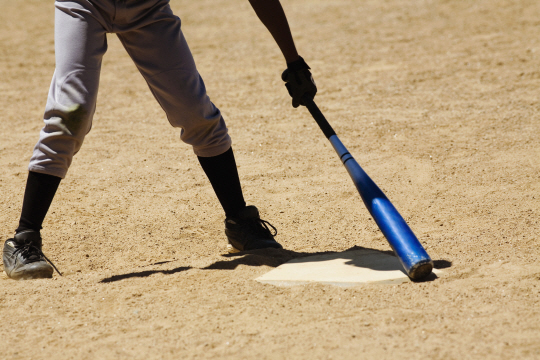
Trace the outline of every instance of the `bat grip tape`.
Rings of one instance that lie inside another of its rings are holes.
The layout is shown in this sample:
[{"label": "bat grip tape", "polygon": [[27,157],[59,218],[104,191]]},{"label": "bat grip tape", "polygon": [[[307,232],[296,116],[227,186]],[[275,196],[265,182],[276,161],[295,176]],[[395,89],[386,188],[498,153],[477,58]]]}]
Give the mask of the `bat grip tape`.
[{"label": "bat grip tape", "polygon": [[332,136],[337,135],[333,129],[313,100],[309,95],[305,95],[302,97],[302,101],[308,109],[311,114],[328,140]]}]

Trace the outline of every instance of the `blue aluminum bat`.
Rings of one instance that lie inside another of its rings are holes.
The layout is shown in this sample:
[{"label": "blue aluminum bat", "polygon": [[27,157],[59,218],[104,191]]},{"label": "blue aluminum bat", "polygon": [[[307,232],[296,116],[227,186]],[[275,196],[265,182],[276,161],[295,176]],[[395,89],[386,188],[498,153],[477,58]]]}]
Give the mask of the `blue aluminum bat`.
[{"label": "blue aluminum bat", "polygon": [[314,101],[305,95],[302,100],[317,123],[334,148],[353,181],[365,205],[400,261],[409,277],[414,280],[420,280],[430,275],[433,268],[433,262],[406,222],[386,196],[375,183],[360,166],[340,140]]}]

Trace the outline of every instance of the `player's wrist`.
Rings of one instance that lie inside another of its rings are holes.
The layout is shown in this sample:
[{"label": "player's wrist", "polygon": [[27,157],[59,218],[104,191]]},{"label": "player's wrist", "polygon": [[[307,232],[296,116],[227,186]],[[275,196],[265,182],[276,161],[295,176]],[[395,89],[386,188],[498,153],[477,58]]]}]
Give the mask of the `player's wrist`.
[{"label": "player's wrist", "polygon": [[287,64],[292,63],[300,59],[300,55],[299,57],[298,53],[296,53],[289,55],[285,56],[285,60]]},{"label": "player's wrist", "polygon": [[305,61],[301,56],[298,56],[296,60],[289,62],[287,62],[287,69],[290,71],[294,71],[292,72],[303,70],[309,70],[310,68]]}]

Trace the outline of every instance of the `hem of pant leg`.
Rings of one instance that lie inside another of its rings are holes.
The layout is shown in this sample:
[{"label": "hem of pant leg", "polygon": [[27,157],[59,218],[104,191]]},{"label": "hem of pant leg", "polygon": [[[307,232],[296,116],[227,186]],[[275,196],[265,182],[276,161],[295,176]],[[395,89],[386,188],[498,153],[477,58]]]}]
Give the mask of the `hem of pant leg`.
[{"label": "hem of pant leg", "polygon": [[212,157],[220,155],[224,153],[230,149],[232,145],[232,141],[229,139],[226,143],[216,146],[210,148],[204,147],[206,148],[197,148],[193,147],[194,154],[200,157]]},{"label": "hem of pant leg", "polygon": [[35,166],[30,166],[29,165],[28,170],[34,172],[53,176],[58,177],[62,179],[64,179],[66,175],[66,171],[60,171],[52,169],[48,169],[44,167],[40,166],[37,166],[33,165]]}]

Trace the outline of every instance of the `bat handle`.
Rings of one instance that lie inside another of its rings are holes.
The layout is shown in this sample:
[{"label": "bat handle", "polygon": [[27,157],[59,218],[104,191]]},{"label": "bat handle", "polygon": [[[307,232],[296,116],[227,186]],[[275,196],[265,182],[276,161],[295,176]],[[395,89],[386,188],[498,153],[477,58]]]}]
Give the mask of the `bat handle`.
[{"label": "bat handle", "polygon": [[302,101],[305,105],[323,132],[327,139],[336,134],[332,127],[327,120],[313,100],[309,95],[305,94],[302,98]]}]

